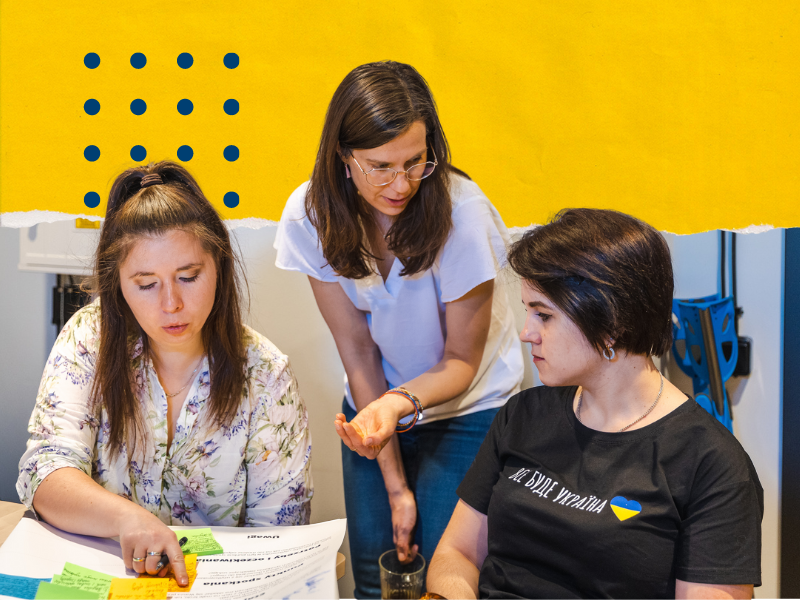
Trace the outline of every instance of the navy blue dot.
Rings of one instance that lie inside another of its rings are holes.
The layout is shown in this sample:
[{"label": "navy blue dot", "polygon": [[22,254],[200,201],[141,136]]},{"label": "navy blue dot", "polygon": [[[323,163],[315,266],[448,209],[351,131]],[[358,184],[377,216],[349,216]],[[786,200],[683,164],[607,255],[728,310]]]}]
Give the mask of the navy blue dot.
[{"label": "navy blue dot", "polygon": [[133,67],[137,69],[141,69],[145,66],[147,61],[146,56],[142,53],[136,53],[131,56],[130,62]]},{"label": "navy blue dot", "polygon": [[239,150],[235,145],[230,145],[225,148],[223,153],[225,159],[231,162],[236,161],[239,157]]},{"label": "navy blue dot", "polygon": [[224,56],[223,62],[225,66],[230,69],[233,69],[239,66],[239,58],[238,54],[234,53],[229,53]]},{"label": "navy blue dot", "polygon": [[99,159],[100,155],[100,150],[97,146],[93,145],[88,145],[84,151],[84,155],[85,159],[91,162],[94,162]]},{"label": "navy blue dot", "polygon": [[140,99],[136,99],[131,103],[130,108],[133,114],[138,115],[142,115],[147,110],[147,106],[144,100]]},{"label": "navy blue dot", "polygon": [[86,67],[90,69],[94,69],[98,67],[100,63],[100,58],[98,54],[94,53],[87,53],[84,58],[84,63]]},{"label": "navy blue dot", "polygon": [[177,62],[180,68],[186,69],[190,68],[193,64],[193,58],[191,54],[187,53],[181,53],[178,57]]},{"label": "navy blue dot", "polygon": [[92,208],[96,208],[100,203],[100,197],[98,193],[94,192],[87,192],[84,197],[84,202],[87,207]]},{"label": "navy blue dot", "polygon": [[178,102],[177,108],[179,113],[182,115],[189,115],[193,110],[193,105],[191,101],[187,99],[183,99]]},{"label": "navy blue dot", "polygon": [[190,161],[193,157],[193,150],[190,146],[186,145],[182,145],[177,151],[177,155],[180,160],[184,162]]},{"label": "navy blue dot", "polygon": [[239,109],[239,104],[237,100],[233,99],[227,99],[224,104],[224,110],[226,114],[230,115],[234,115],[238,113]]},{"label": "navy blue dot", "polygon": [[85,102],[84,107],[84,111],[89,115],[96,115],[100,110],[100,104],[96,99],[90,99]]},{"label": "navy blue dot", "polygon": [[139,162],[145,160],[147,153],[145,148],[141,145],[137,145],[132,148],[130,152],[130,155],[133,160]]},{"label": "navy blue dot", "polygon": [[239,203],[239,195],[235,192],[231,191],[224,194],[224,203],[226,207],[231,208],[235,208]]}]

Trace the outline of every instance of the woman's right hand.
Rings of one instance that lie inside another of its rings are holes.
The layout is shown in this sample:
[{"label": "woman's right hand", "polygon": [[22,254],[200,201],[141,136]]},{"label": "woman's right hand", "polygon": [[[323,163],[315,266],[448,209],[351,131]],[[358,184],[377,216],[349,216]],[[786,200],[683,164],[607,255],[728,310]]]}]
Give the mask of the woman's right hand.
[{"label": "woman's right hand", "polygon": [[[138,505],[131,503],[130,509],[121,514],[119,520],[119,537],[124,563],[127,568],[139,573],[158,574],[163,577],[171,566],[179,586],[186,586],[189,582],[183,552],[179,544],[175,533],[154,515]],[[169,557],[169,565],[165,566],[160,570],[156,568],[161,559],[161,553]],[[145,561],[133,561],[134,557],[145,558]],[[150,556],[147,552],[159,552],[157,556]]]},{"label": "woman's right hand", "polygon": [[357,415],[348,423],[344,414],[340,413],[336,415],[335,426],[338,434],[347,447],[362,456],[371,459],[375,459],[394,433],[399,420],[408,414],[411,403],[403,397],[395,394],[387,394],[373,401],[359,411]]},{"label": "woman's right hand", "polygon": [[407,486],[401,490],[389,494],[389,500],[392,516],[393,540],[395,544],[399,560],[403,563],[412,562],[417,555],[418,545],[409,546],[412,540],[417,516],[417,508],[414,495]]}]

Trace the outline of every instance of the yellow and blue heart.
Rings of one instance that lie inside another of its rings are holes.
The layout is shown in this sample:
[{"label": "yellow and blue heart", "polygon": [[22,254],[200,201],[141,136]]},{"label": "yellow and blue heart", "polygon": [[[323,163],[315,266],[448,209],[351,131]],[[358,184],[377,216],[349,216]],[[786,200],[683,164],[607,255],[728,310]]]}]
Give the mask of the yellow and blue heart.
[{"label": "yellow and blue heart", "polygon": [[634,500],[628,500],[621,496],[616,496],[609,502],[614,513],[620,521],[623,521],[637,515],[641,512],[642,508],[641,504]]}]

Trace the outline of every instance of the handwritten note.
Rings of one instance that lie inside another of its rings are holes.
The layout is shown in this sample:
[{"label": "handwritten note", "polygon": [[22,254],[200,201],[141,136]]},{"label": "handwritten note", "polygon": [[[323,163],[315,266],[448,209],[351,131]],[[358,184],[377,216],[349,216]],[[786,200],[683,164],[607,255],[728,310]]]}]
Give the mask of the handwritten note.
[{"label": "handwritten note", "polygon": [[[186,587],[180,587],[175,576],[172,563],[170,563],[170,569],[168,574],[167,581],[169,582],[168,593],[185,592],[191,591],[194,582],[197,577],[197,554],[191,554],[184,557],[189,582]],[[141,578],[151,578],[158,577],[155,575],[150,575],[144,574],[139,576]]]},{"label": "handwritten note", "polygon": [[140,578],[134,579],[128,579],[116,578],[112,580],[109,596],[107,600],[120,600],[124,599],[137,600],[166,600],[169,586],[166,578]]},{"label": "handwritten note", "polygon": [[86,568],[72,563],[66,562],[61,575],[78,578],[93,579],[93,580],[106,581],[110,583],[113,578],[113,576]]},{"label": "handwritten note", "polygon": [[188,530],[176,530],[175,532],[178,538],[187,537],[188,541],[182,548],[184,554],[196,554],[200,556],[219,554],[224,553],[223,549],[216,540],[213,535],[210,528],[199,528]]},{"label": "handwritten note", "polygon": [[81,590],[94,595],[89,597],[96,598],[99,600],[104,600],[107,598],[111,583],[111,579],[104,581],[88,578],[73,577],[69,575],[54,575],[51,582],[55,584]]},{"label": "handwritten note", "polygon": [[35,600],[94,600],[98,597],[97,593],[67,586],[50,583],[44,581],[39,584]]},{"label": "handwritten note", "polygon": [[54,575],[51,583],[74,588],[94,593],[93,597],[99,600],[104,600],[107,598],[113,577],[109,575],[83,567],[79,565],[67,562],[62,570],[61,575]]},{"label": "handwritten note", "polygon": [[44,581],[45,582],[50,581],[46,579],[31,578],[4,574],[0,573],[0,595],[8,596],[30,600],[35,598],[39,584]]}]

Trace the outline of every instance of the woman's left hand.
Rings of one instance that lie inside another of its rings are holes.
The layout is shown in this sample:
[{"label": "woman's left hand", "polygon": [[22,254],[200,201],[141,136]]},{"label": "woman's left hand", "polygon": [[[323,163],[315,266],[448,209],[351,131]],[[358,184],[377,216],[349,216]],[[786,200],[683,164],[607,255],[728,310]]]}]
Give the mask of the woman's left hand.
[{"label": "woman's left hand", "polygon": [[395,394],[389,394],[372,402],[359,412],[351,422],[347,422],[345,415],[340,413],[336,415],[335,426],[338,434],[347,447],[356,452],[361,456],[371,459],[376,458],[393,434],[399,420],[408,414],[411,403],[403,397]]}]

